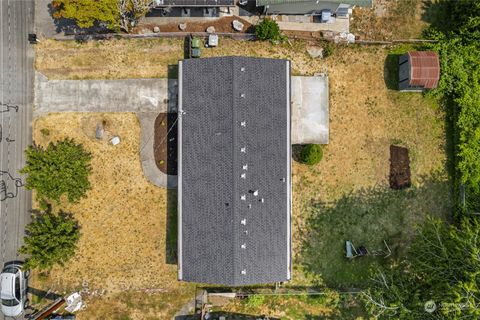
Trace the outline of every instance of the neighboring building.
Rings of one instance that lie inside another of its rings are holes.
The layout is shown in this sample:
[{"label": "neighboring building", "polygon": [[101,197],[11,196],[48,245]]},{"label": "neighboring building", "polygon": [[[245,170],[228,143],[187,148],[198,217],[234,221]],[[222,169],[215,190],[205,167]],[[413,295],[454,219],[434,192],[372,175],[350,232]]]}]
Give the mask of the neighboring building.
[{"label": "neighboring building", "polygon": [[291,274],[291,117],[290,62],[286,60],[240,57],[218,57],[179,61],[178,182],[178,279],[184,281],[235,286],[280,282],[290,280]]},{"label": "neighboring building", "polygon": [[436,88],[438,84],[440,73],[440,68],[439,59],[437,53],[430,51],[417,51],[413,52],[409,52],[399,57],[399,91],[421,91],[428,89]]},{"label": "neighboring building", "polygon": [[218,17],[220,12],[229,12],[230,8],[235,7],[235,0],[154,0],[153,8],[160,11],[164,16],[185,17]]},{"label": "neighboring building", "polygon": [[373,0],[256,0],[256,6],[264,6],[264,13],[267,14],[296,15],[320,15],[322,10],[329,10],[339,18],[347,18],[353,7],[358,6],[371,8],[373,5]]}]

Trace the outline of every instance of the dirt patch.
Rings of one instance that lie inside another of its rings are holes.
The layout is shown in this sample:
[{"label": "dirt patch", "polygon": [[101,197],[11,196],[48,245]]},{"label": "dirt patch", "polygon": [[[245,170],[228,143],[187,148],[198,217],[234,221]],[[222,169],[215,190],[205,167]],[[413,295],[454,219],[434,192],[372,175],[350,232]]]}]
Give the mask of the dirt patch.
[{"label": "dirt patch", "polygon": [[410,174],[410,161],[409,156],[408,149],[403,147],[391,145],[390,148],[390,173],[389,180],[391,188],[396,190],[403,189],[407,188],[411,186]]},{"label": "dirt patch", "polygon": [[[149,29],[153,30],[155,26],[159,27],[161,32],[206,32],[207,27],[214,27],[216,33],[254,33],[254,27],[251,23],[236,16],[226,17],[204,22],[186,22],[187,27],[183,31],[179,29],[179,23],[171,23],[156,25],[158,24],[142,24],[132,32],[137,33],[141,33],[142,29]],[[243,23],[244,27],[242,32],[239,32],[234,29],[232,24],[233,20],[237,20]]]},{"label": "dirt patch", "polygon": [[155,121],[154,148],[154,156],[157,167],[164,173],[170,175],[177,175],[177,113],[160,113],[157,117]]}]

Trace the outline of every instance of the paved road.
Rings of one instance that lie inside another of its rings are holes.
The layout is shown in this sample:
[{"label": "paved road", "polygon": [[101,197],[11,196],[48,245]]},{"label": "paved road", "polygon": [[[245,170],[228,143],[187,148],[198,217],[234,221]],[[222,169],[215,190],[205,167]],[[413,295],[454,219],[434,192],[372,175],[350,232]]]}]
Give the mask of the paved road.
[{"label": "paved road", "polygon": [[[0,266],[9,261],[22,259],[18,256],[17,251],[22,242],[25,224],[29,221],[29,210],[31,206],[31,193],[22,188],[23,177],[19,176],[18,171],[25,163],[24,150],[31,141],[31,128],[33,93],[33,58],[34,54],[33,49],[27,40],[27,35],[33,31],[34,8],[33,0],[0,0],[0,123],[1,127],[0,131]],[[0,319],[4,318],[0,314]]]}]

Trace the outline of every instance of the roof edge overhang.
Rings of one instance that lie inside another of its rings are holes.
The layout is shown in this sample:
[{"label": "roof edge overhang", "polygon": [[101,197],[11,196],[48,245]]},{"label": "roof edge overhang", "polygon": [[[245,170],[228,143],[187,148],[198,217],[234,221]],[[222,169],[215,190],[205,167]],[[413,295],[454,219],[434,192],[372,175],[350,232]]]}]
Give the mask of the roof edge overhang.
[{"label": "roof edge overhang", "polygon": [[183,281],[183,272],[182,249],[182,130],[183,96],[183,61],[178,61],[178,110],[177,119],[178,117],[177,126],[177,141],[178,145],[177,150],[177,216],[177,249],[178,279]]}]

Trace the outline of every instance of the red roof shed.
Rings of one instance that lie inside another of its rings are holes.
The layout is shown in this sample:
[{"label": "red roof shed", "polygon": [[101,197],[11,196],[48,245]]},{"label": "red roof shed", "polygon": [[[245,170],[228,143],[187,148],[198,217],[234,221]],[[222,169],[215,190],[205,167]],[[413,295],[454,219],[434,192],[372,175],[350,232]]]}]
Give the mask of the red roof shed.
[{"label": "red roof shed", "polygon": [[436,88],[438,84],[440,73],[440,68],[439,59],[437,53],[430,51],[415,51],[413,52],[409,52],[407,53],[410,64],[410,78],[409,85],[413,87],[417,87],[421,86],[427,89]]}]

